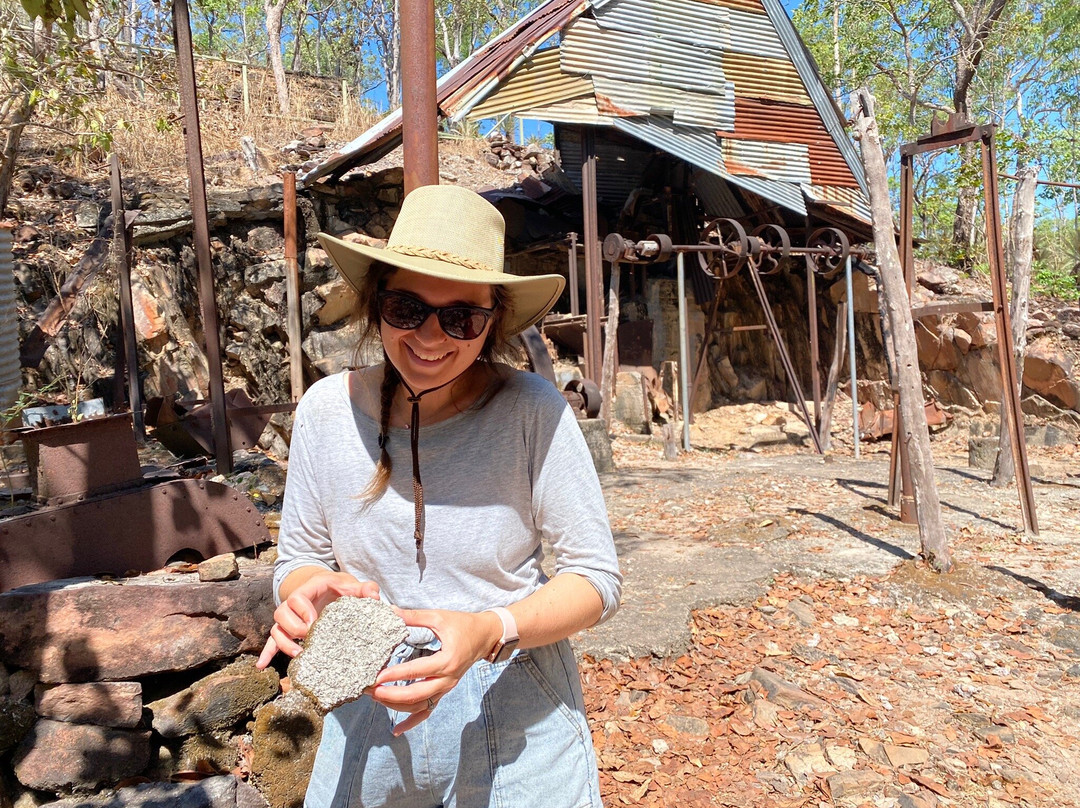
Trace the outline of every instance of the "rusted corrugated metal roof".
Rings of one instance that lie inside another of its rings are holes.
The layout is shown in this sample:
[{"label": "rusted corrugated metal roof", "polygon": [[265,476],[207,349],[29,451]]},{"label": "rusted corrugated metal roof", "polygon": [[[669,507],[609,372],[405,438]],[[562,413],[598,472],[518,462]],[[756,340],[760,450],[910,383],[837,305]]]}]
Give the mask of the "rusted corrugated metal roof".
[{"label": "rusted corrugated metal roof", "polygon": [[[457,109],[467,111],[467,102],[477,103],[531,53],[587,7],[587,0],[548,0],[477,51],[438,81],[437,94],[440,110],[452,117]],[[325,176],[344,171],[356,165],[376,160],[395,148],[401,136],[402,114],[399,108],[310,171],[298,176],[298,183],[305,185]]]},{"label": "rusted corrugated metal roof", "polygon": [[[509,113],[567,124],[609,125],[799,214],[806,211],[802,186],[855,188],[864,185],[861,166],[836,108],[778,0],[548,0],[440,80],[438,94],[441,112],[455,119],[492,117]],[[306,181],[379,156],[400,140],[400,112],[396,112],[301,180]],[[556,32],[562,35],[558,48],[535,51]],[[608,168],[622,172],[628,167],[613,162]],[[617,197],[626,182],[609,191]],[[845,204],[836,198],[818,204]],[[568,173],[581,170],[570,162]]]},{"label": "rusted corrugated metal roof", "polygon": [[807,200],[828,206],[846,215],[860,220],[869,225],[872,221],[872,215],[868,200],[863,196],[859,189],[855,188],[825,185],[805,184],[802,187]]}]

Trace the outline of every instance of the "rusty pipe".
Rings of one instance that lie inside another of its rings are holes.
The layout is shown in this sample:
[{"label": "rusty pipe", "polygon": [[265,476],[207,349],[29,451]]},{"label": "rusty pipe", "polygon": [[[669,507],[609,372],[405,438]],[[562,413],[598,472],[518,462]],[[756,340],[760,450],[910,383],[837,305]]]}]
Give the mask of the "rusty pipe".
[{"label": "rusty pipe", "polygon": [[400,24],[402,124],[404,173],[404,191],[406,195],[417,187],[439,184],[438,154],[438,114],[436,84],[435,28],[434,4],[429,0],[400,0]]}]

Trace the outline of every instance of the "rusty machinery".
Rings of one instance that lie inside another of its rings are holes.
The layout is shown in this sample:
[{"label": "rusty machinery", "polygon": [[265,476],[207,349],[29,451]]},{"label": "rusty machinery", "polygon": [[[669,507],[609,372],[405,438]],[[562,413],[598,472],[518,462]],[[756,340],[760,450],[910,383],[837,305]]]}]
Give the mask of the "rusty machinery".
[{"label": "rusty machinery", "polygon": [[26,449],[31,487],[40,508],[0,521],[0,591],[28,584],[69,577],[102,574],[122,575],[130,570],[158,569],[180,551],[195,551],[203,558],[269,541],[269,530],[248,496],[224,484],[204,479],[181,479],[176,472],[144,477],[139,461],[131,412],[110,416],[54,426],[16,430]]},{"label": "rusty machinery", "polygon": [[[635,242],[615,233],[607,235],[603,243],[603,256],[606,261],[634,263],[665,261],[675,252],[681,263],[683,254],[696,253],[700,268],[706,275],[720,283],[746,269],[762,307],[766,322],[764,326],[741,326],[740,330],[768,330],[778,350],[786,375],[796,397],[796,403],[818,452],[823,452],[815,421],[807,410],[805,397],[760,276],[779,273],[796,256],[803,257],[807,267],[811,311],[817,315],[812,282],[815,274],[829,281],[844,270],[850,256],[862,251],[853,250],[846,235],[838,229],[827,227],[814,230],[806,240],[805,246],[792,246],[791,237],[782,226],[764,223],[748,234],[742,224],[731,218],[717,218],[708,222],[702,230],[698,244],[675,246],[667,235],[656,234]],[[684,411],[696,392],[704,368],[709,340],[715,326],[720,298],[718,294],[713,302],[705,329],[706,336],[697,359],[692,389],[684,390]],[[811,339],[816,411],[820,400],[820,386],[816,361],[817,353],[816,316],[812,316]]]}]

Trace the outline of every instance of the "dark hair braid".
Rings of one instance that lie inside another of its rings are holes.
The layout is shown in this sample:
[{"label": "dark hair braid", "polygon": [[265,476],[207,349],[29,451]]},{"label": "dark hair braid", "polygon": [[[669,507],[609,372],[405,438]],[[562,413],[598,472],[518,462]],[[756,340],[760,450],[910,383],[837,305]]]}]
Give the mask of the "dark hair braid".
[{"label": "dark hair braid", "polygon": [[392,459],[387,448],[390,423],[392,402],[400,381],[398,373],[390,363],[386,361],[380,388],[380,430],[378,438],[380,454],[375,473],[359,497],[365,508],[369,507],[382,497],[388,486],[392,470]]}]

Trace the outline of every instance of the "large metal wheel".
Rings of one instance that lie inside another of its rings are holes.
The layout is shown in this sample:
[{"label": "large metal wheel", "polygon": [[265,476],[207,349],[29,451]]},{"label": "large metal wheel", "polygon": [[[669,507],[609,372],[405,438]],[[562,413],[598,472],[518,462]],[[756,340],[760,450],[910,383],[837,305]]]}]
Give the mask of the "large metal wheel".
[{"label": "large metal wheel", "polygon": [[584,402],[584,408],[587,418],[597,418],[601,407],[602,397],[598,386],[589,379],[573,379],[565,387],[566,391],[580,395]]},{"label": "large metal wheel", "polygon": [[824,227],[812,232],[808,238],[806,246],[811,249],[822,250],[815,257],[815,270],[827,279],[834,277],[844,268],[847,258],[850,253],[850,243],[844,232],[836,228]]},{"label": "large metal wheel", "polygon": [[747,235],[745,229],[737,220],[726,218],[718,218],[707,223],[701,233],[699,240],[702,246],[716,246],[714,251],[698,253],[700,266],[707,275],[719,279],[723,279],[733,276],[754,256],[760,252],[760,241]]},{"label": "large metal wheel", "polygon": [[772,275],[786,268],[790,254],[791,244],[789,235],[783,227],[773,224],[763,224],[753,230],[751,237],[758,239],[761,245],[761,249],[757,256],[751,258],[751,263],[760,275]]}]

